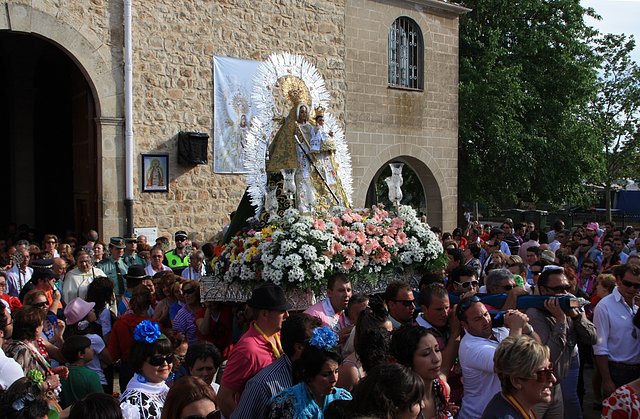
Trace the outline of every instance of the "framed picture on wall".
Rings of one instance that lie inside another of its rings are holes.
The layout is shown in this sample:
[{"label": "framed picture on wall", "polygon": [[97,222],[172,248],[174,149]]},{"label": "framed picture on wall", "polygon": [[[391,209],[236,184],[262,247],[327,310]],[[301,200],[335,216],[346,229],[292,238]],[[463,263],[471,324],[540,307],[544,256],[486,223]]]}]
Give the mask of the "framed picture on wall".
[{"label": "framed picture on wall", "polygon": [[142,154],[142,192],[168,192],[169,176],[169,159],[167,154]]}]

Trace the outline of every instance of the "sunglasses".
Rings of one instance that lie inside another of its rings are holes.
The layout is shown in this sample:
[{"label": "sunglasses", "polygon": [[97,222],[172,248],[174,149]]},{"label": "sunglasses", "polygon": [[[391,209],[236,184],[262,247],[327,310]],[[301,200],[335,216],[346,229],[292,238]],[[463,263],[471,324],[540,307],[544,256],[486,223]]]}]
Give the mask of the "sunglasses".
[{"label": "sunglasses", "polygon": [[535,378],[537,382],[542,383],[547,383],[551,381],[554,376],[553,368],[546,368],[535,372],[536,378]]},{"label": "sunglasses", "polygon": [[501,288],[506,291],[509,291],[513,289],[516,286],[512,284],[508,284],[501,287]]},{"label": "sunglasses", "polygon": [[477,287],[479,283],[477,280],[472,280],[474,281],[468,281],[463,283],[457,282],[456,283],[460,285],[464,288],[468,288],[470,286]]},{"label": "sunglasses", "polygon": [[46,302],[38,302],[40,303],[35,303],[31,305],[34,307],[40,309],[42,309],[48,306],[48,303]]},{"label": "sunglasses", "polygon": [[152,366],[157,367],[164,365],[165,361],[168,364],[172,364],[174,359],[174,355],[172,354],[168,354],[170,355],[164,356],[157,355],[155,356],[149,357],[147,362]]},{"label": "sunglasses", "polygon": [[223,416],[221,416],[221,411],[217,410],[211,412],[205,416],[199,415],[192,415],[180,418],[183,419],[219,419]]},{"label": "sunglasses", "polygon": [[408,307],[413,307],[415,303],[415,300],[391,300],[397,303],[401,303],[403,306]]},{"label": "sunglasses", "polygon": [[178,242],[183,242],[187,239],[183,238],[176,238],[175,241]]},{"label": "sunglasses", "polygon": [[532,273],[531,271],[532,276],[537,276],[541,274],[541,272],[532,271]]},{"label": "sunglasses", "polygon": [[[556,293],[568,292],[571,288],[571,286],[569,285],[560,285],[553,287],[543,286],[546,288],[555,292]],[[640,284],[638,284],[639,290],[640,288]]]},{"label": "sunglasses", "polygon": [[623,279],[621,281],[624,286],[628,288],[633,288],[636,290],[640,290],[640,283],[634,283]]},{"label": "sunglasses", "polygon": [[189,295],[195,293],[196,291],[196,289],[194,288],[191,288],[187,289],[183,289],[183,294]]},{"label": "sunglasses", "polygon": [[594,270],[595,268],[595,266],[587,265],[582,265],[584,266],[581,268],[586,269]]},{"label": "sunglasses", "polygon": [[471,297],[463,300],[457,305],[457,314],[459,318],[465,311],[469,309],[471,305],[482,301],[475,295]]}]

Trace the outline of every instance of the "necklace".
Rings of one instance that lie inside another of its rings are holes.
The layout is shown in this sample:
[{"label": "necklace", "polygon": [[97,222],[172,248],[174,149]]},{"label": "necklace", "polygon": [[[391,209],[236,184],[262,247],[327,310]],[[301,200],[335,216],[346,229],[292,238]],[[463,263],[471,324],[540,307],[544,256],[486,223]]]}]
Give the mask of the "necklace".
[{"label": "necklace", "polygon": [[255,328],[260,334],[271,346],[273,354],[276,358],[280,358],[282,354],[282,348],[280,340],[280,336],[277,333],[273,335],[276,344],[266,335],[258,325],[254,322],[253,324]]}]

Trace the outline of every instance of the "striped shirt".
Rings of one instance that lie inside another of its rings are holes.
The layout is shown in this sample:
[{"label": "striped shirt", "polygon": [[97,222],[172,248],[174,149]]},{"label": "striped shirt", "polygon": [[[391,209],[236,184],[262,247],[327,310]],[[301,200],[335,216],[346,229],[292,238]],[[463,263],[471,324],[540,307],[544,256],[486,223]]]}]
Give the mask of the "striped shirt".
[{"label": "striped shirt", "polygon": [[230,419],[258,419],[266,417],[268,405],[273,396],[285,389],[293,386],[292,369],[291,359],[285,354],[276,361],[264,368],[248,381],[243,392],[236,408],[232,414]]}]

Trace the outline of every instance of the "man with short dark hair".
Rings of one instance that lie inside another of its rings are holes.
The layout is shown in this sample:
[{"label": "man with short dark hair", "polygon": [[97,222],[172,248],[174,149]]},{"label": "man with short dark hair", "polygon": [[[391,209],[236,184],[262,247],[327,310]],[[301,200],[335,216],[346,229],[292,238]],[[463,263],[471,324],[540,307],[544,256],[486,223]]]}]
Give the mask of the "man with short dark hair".
[{"label": "man with short dark hair", "polygon": [[449,273],[449,280],[453,285],[453,292],[457,294],[461,294],[469,292],[477,293],[479,288],[479,283],[476,275],[477,275],[475,270],[467,266],[460,266]]},{"label": "man with short dark hair", "polygon": [[393,326],[394,330],[399,328],[405,324],[411,324],[413,320],[413,314],[415,307],[415,299],[411,287],[408,283],[401,281],[393,281],[387,285],[384,296],[389,314],[389,319]]},{"label": "man with short dark hair", "polygon": [[[542,344],[548,346],[550,350],[550,360],[554,366],[554,374],[558,380],[558,385],[554,386],[552,403],[548,405],[537,405],[535,409],[536,417],[542,418],[575,417],[580,414],[581,410],[577,392],[578,381],[579,359],[577,344],[594,345],[597,340],[596,328],[586,317],[585,313],[572,308],[565,312],[560,305],[559,298],[549,298],[544,303],[545,309],[529,308],[526,313],[529,317],[529,321],[540,338]],[[548,265],[539,277],[537,286],[541,296],[560,297],[569,296],[569,291],[571,287],[562,267]]]},{"label": "man with short dark hair", "polygon": [[313,329],[322,325],[318,318],[304,313],[292,314],[283,325],[281,332],[281,336],[284,355],[258,373],[248,381],[236,409],[231,416],[231,419],[249,419],[265,417],[265,410],[272,397],[284,389],[294,385],[292,363],[299,359],[304,349],[304,344],[311,336]]},{"label": "man with short dark hair", "polygon": [[640,330],[632,324],[632,320],[638,309],[637,299],[640,294],[640,267],[636,265],[621,265],[613,270],[616,278],[616,287],[611,294],[603,298],[596,306],[594,310],[594,322],[598,332],[598,342],[593,346],[596,363],[602,377],[603,397],[608,397],[615,389],[640,377]]},{"label": "man with short dark hair", "polygon": [[258,372],[282,356],[283,351],[279,333],[283,323],[288,317],[288,311],[291,307],[287,301],[281,287],[272,283],[267,283],[254,289],[251,297],[246,303],[255,313],[254,320],[232,350],[226,365],[218,395],[218,401],[223,415],[227,418],[231,416],[244,389],[246,382]]},{"label": "man with short dark hair", "polygon": [[345,310],[352,295],[352,286],[349,278],[344,273],[335,273],[329,278],[327,286],[327,297],[303,311],[308,314],[319,318],[324,326],[329,326],[340,335],[342,342],[348,335],[352,327],[348,318],[346,317]]},{"label": "man with short dark hair", "polygon": [[478,298],[471,297],[460,301],[457,307],[456,314],[466,333],[461,341],[459,351],[459,358],[464,380],[464,401],[458,415],[458,419],[472,419],[479,418],[492,397],[501,390],[500,381],[494,371],[493,358],[499,343],[507,336],[518,336],[522,334],[532,335],[533,329],[528,323],[528,317],[516,310],[509,310],[504,316],[504,327],[492,328],[492,320],[487,309]]}]

